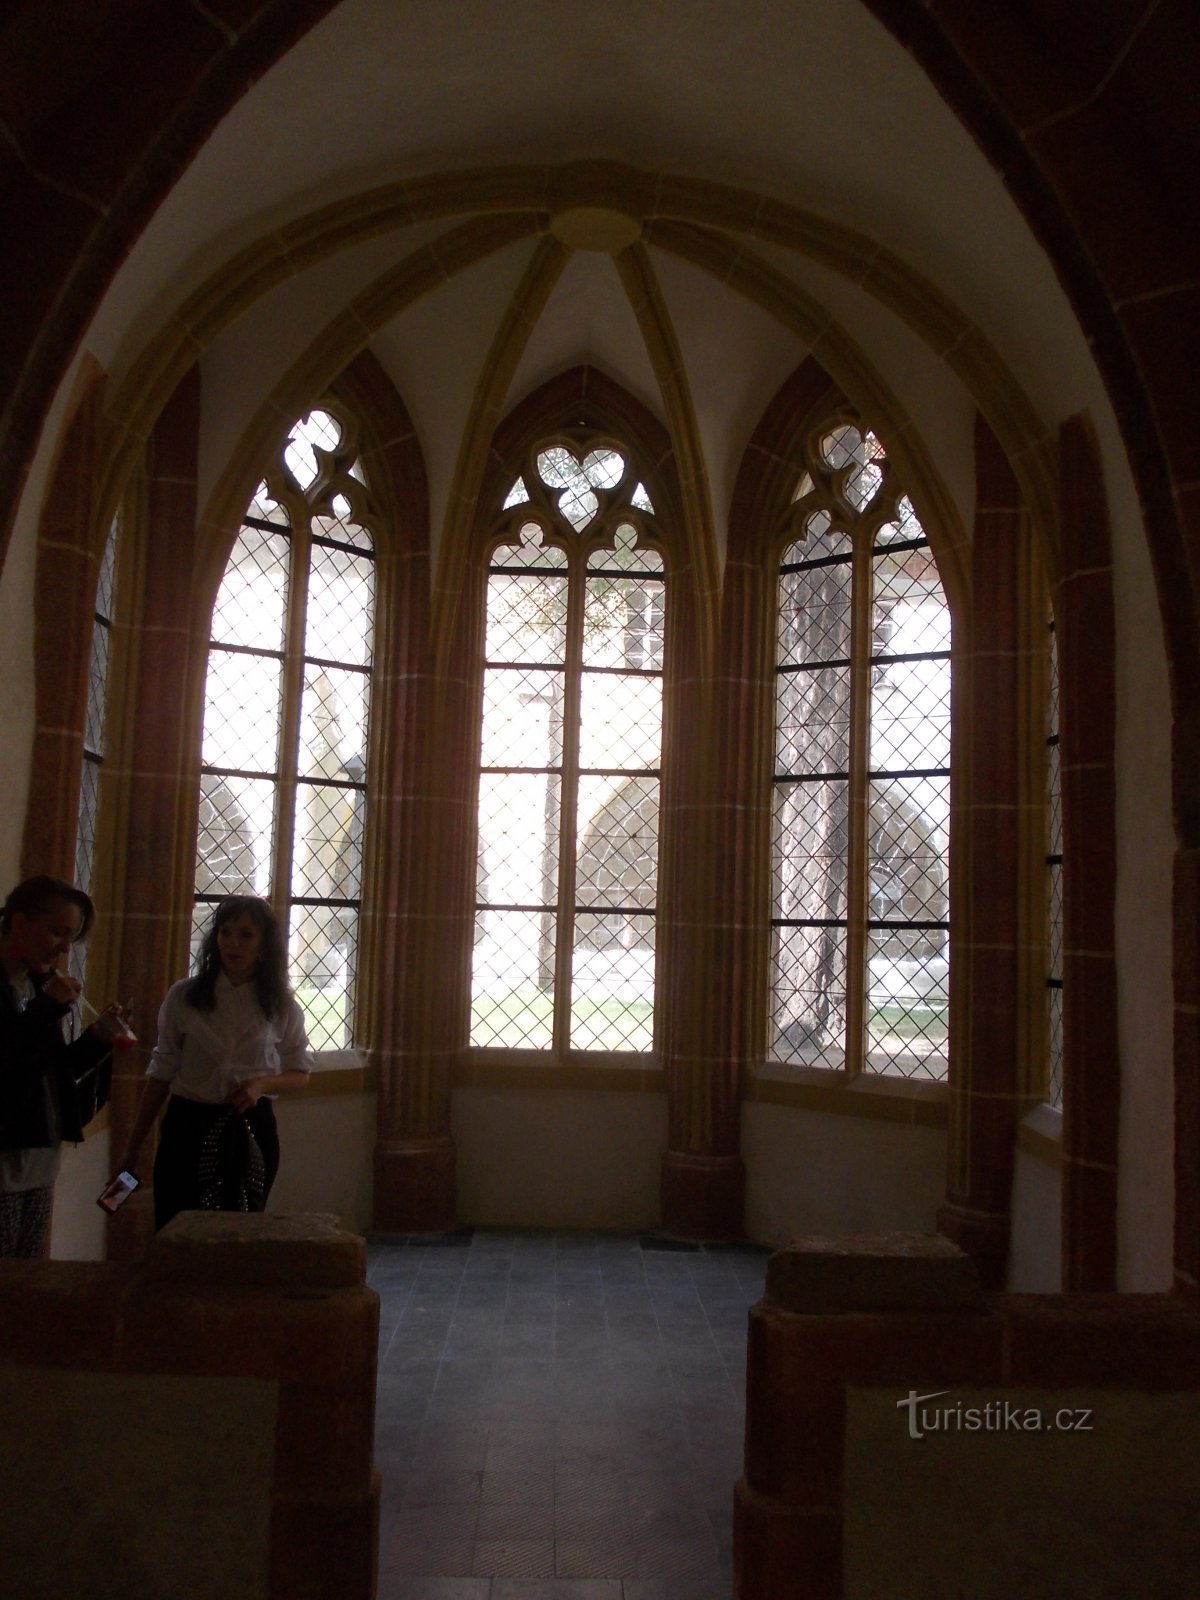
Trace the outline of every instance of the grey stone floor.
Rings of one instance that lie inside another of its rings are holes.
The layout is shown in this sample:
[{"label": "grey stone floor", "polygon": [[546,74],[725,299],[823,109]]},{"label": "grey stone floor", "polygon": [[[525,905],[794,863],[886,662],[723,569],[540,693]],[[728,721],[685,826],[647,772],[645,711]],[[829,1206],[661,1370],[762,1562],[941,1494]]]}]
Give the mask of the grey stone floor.
[{"label": "grey stone floor", "polygon": [[368,1279],[382,1297],[376,1449],[382,1480],[379,1600],[727,1600],[731,1592],[732,1492],[741,1469],[747,1308],[761,1296],[767,1253],[748,1247],[677,1251],[633,1234],[476,1230],[431,1244],[417,1239],[371,1242]]}]

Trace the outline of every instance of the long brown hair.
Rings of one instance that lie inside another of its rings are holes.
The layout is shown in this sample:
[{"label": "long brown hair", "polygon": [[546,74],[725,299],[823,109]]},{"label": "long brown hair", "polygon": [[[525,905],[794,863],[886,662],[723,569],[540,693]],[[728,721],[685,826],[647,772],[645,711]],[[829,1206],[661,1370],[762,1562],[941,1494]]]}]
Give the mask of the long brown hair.
[{"label": "long brown hair", "polygon": [[222,969],[217,940],[220,928],[242,915],[247,915],[262,933],[262,942],[258,964],[252,980],[260,1007],[267,1018],[274,1018],[282,1012],[291,995],[287,972],[286,950],[280,923],[275,911],[266,900],[251,894],[226,897],[217,905],[210,925],[204,936],[197,959],[197,972],[185,992],[186,1001],[197,1009],[207,1011],[215,1010],[215,986]]}]

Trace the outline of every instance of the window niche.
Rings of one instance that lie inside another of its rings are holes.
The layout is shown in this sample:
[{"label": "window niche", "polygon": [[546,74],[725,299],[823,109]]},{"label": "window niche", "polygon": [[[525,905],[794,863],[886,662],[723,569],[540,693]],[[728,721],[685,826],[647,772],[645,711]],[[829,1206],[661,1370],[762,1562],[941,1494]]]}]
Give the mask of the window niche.
[{"label": "window niche", "polygon": [[540,440],[511,474],[489,538],[478,783],[478,844],[471,994],[471,1047],[535,1053],[541,1061],[583,1052],[642,1058],[654,1049],[659,826],[666,642],[666,573],[654,503],[626,444],[581,428]]},{"label": "window niche", "polygon": [[336,1050],[353,1044],[374,623],[376,512],[361,464],[359,426],[348,411],[327,399],[297,422],[254,495],[226,564],[213,611],[206,678],[192,944],[194,953],[215,903],[232,892],[269,897],[286,923],[290,971],[314,1050]]},{"label": "window niche", "polygon": [[929,1081],[947,1077],[948,1042],[951,617],[929,541],[878,439],[858,423],[830,416],[809,434],[792,499],[776,532],[775,737],[772,777],[772,899],[768,1058],[779,1063]]}]

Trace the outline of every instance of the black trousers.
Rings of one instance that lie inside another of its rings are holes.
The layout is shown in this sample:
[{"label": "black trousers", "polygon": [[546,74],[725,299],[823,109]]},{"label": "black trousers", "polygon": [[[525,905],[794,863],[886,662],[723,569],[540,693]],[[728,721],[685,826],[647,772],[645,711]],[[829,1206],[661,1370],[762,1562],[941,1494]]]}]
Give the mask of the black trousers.
[{"label": "black trousers", "polygon": [[[204,1104],[171,1095],[163,1118],[153,1176],[156,1229],[161,1229],[180,1211],[200,1208],[199,1166],[201,1149],[212,1125],[229,1111],[228,1106]],[[269,1098],[261,1098],[244,1117],[262,1154],[265,1171],[264,1206],[279,1167],[279,1141],[273,1103]]]}]

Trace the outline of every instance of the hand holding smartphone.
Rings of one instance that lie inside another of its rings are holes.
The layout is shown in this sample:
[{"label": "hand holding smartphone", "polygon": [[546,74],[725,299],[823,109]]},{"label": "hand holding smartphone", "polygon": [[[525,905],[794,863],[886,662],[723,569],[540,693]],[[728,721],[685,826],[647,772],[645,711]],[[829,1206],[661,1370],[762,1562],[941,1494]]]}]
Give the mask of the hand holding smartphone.
[{"label": "hand holding smartphone", "polygon": [[97,1198],[97,1204],[108,1214],[114,1214],[140,1184],[139,1178],[131,1172],[124,1170],[116,1175]]}]

